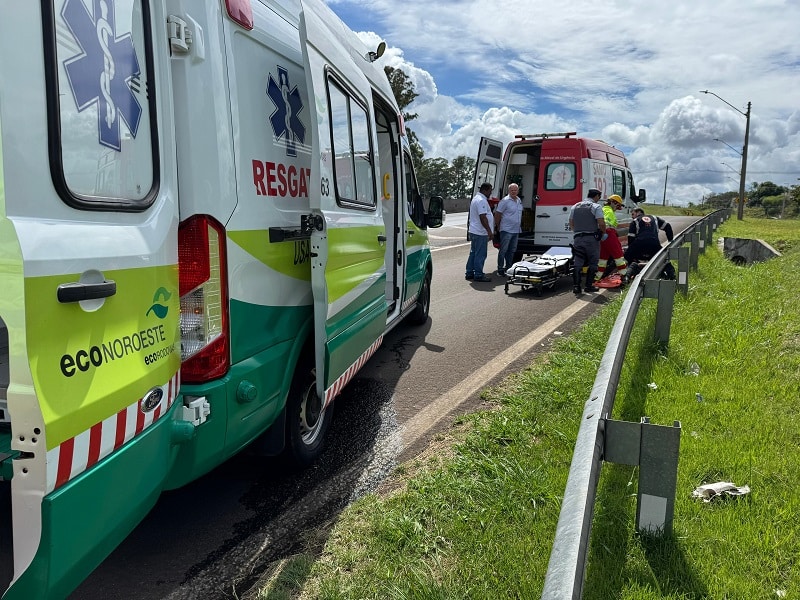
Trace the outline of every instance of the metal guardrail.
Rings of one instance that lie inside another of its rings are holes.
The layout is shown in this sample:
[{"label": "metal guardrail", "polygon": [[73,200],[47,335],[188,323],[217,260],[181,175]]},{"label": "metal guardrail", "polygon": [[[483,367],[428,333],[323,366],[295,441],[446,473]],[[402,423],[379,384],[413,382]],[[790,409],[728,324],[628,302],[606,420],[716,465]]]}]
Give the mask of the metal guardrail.
[{"label": "metal guardrail", "polygon": [[[640,425],[608,419],[612,412],[624,358],[639,306],[645,297],[658,298],[655,328],[655,341],[664,345],[668,344],[674,295],[677,288],[687,295],[689,271],[698,269],[698,257],[712,241],[714,230],[731,216],[731,209],[724,209],[711,214],[686,228],[656,254],[630,284],[606,346],[589,399],[585,403],[542,594],[542,600],[579,600],[582,595],[598,481],[603,461],[610,461],[610,454],[620,457],[612,461],[639,465],[643,473],[648,465],[651,471],[644,482],[640,474],[639,504],[637,508],[637,524],[652,525],[654,512],[656,528],[671,529],[674,500],[674,485],[671,499],[660,495],[644,494],[641,488],[656,481],[656,487],[669,485],[677,470],[677,446],[674,439],[680,435],[680,424],[667,428],[650,425],[645,416]],[[661,443],[667,457],[673,459],[675,473],[654,475],[653,469],[664,468],[664,456],[654,457],[654,453],[641,452],[645,438]],[[661,280],[659,276],[668,260],[678,260],[677,281]],[[613,446],[609,444],[612,430],[619,432],[612,435],[617,439]],[[642,453],[631,458],[637,451]]]}]

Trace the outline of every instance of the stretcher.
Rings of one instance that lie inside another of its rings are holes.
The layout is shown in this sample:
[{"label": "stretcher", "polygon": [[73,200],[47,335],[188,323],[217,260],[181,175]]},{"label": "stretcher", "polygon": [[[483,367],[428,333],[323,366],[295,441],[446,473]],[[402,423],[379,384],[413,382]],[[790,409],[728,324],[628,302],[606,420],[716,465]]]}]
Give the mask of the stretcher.
[{"label": "stretcher", "polygon": [[567,276],[571,277],[573,272],[573,257],[570,247],[551,247],[541,255],[535,256],[529,256],[513,264],[506,272],[505,293],[508,294],[511,286],[519,286],[522,290],[533,289],[537,295],[541,296],[543,289],[552,289],[560,278]]}]

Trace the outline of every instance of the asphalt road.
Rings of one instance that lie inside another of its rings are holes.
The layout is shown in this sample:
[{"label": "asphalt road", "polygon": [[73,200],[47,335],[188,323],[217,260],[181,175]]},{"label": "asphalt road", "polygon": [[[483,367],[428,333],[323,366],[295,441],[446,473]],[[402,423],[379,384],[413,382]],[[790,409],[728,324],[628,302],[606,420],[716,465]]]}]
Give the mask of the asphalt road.
[{"label": "asphalt road", "polygon": [[[337,399],[328,450],[321,461],[302,473],[285,472],[277,461],[243,453],[187,487],[163,494],[153,511],[121,545],[71,596],[72,600],[105,600],[111,597],[143,600],[241,598],[252,587],[268,566],[302,548],[310,535],[325,539],[328,524],[354,499],[377,488],[398,464],[422,452],[436,433],[448,427],[455,416],[481,407],[480,390],[534,361],[553,339],[570,333],[617,291],[574,297],[567,277],[540,297],[529,291],[504,292],[504,280],[495,276],[491,283],[467,282],[463,276],[468,247],[465,237],[465,214],[448,215],[445,226],[429,233],[434,252],[434,272],[429,322],[417,328],[403,323],[387,335],[381,348]],[[486,272],[496,269],[496,251],[490,249]],[[693,219],[670,219],[677,232]]]}]

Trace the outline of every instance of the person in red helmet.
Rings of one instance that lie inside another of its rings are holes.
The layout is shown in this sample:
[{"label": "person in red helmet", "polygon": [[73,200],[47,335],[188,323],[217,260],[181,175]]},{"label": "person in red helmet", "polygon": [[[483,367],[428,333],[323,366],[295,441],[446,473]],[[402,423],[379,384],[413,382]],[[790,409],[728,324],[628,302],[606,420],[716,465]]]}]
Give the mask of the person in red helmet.
[{"label": "person in red helmet", "polygon": [[[598,270],[595,276],[595,282],[611,274],[616,270],[624,272],[627,266],[623,250],[616,231],[617,223],[616,212],[622,209],[623,205],[622,198],[618,195],[614,194],[609,196],[603,208],[604,218],[606,225],[606,232],[608,236],[600,245],[600,257],[598,263]],[[608,266],[609,260],[613,261],[609,270]]]}]

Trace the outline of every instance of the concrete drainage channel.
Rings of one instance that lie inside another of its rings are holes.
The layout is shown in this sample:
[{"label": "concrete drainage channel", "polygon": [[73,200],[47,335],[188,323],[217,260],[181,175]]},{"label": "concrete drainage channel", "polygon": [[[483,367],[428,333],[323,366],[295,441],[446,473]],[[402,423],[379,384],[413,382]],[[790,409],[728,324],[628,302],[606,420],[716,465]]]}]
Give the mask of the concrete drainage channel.
[{"label": "concrete drainage channel", "polygon": [[762,240],[758,239],[734,238],[725,237],[720,239],[724,256],[736,265],[743,266],[749,265],[758,262],[763,262],[775,257],[781,256],[781,254],[771,246]]}]

